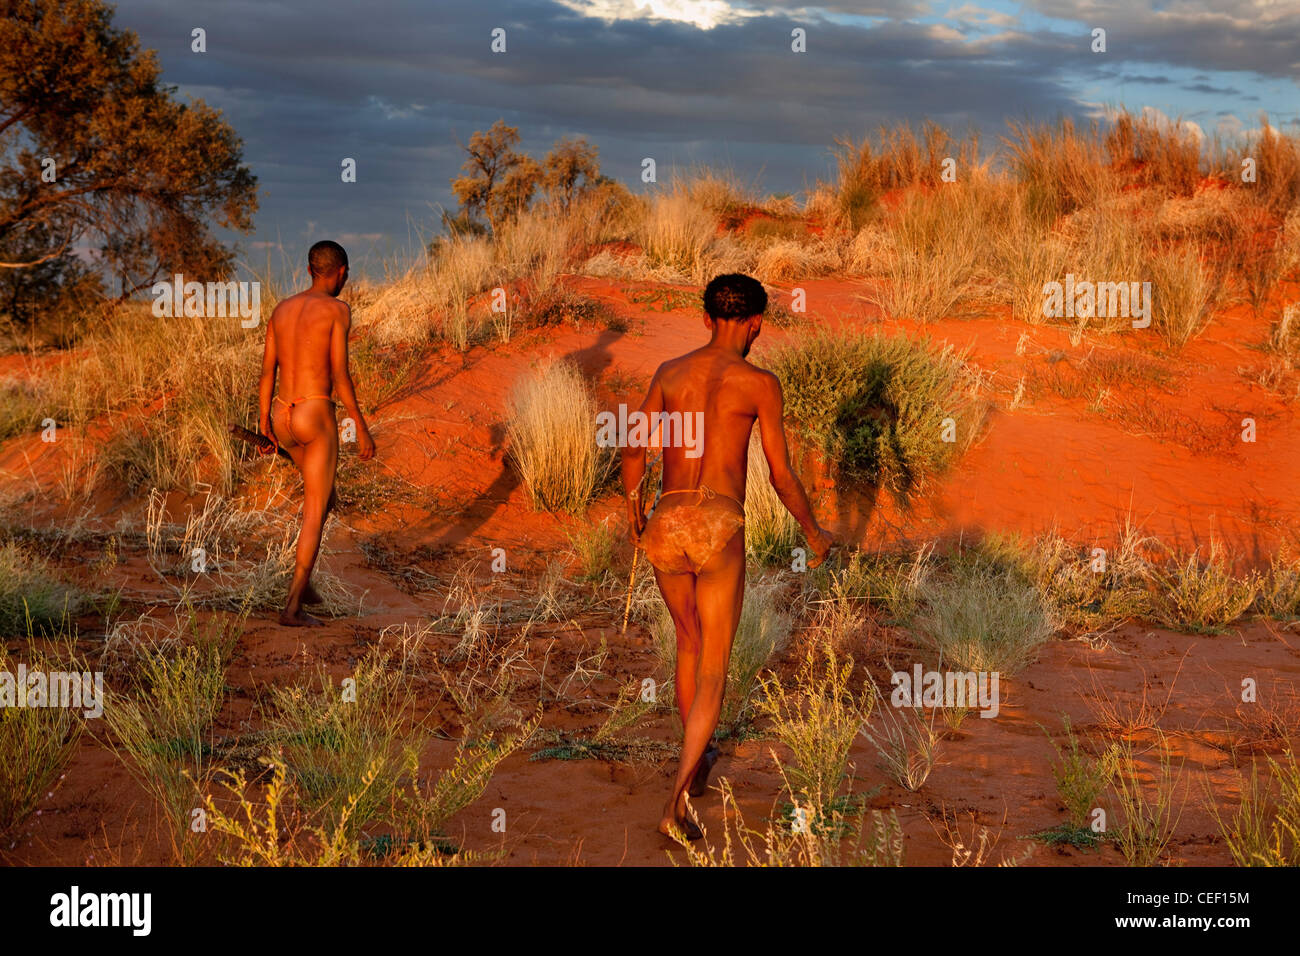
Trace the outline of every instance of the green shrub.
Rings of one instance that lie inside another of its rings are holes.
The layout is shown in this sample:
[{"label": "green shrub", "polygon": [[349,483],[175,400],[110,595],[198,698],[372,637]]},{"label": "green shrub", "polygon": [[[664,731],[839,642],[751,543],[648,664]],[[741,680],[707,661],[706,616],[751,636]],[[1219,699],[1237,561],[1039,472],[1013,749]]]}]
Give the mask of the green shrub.
[{"label": "green shrub", "polygon": [[983,416],[973,396],[974,380],[961,355],[949,347],[935,349],[923,340],[848,332],[818,334],[778,349],[768,364],[783,383],[787,417],[798,424],[831,460],[843,478],[862,480],[889,490],[903,505],[921,492],[932,478],[941,473],[976,436]]}]

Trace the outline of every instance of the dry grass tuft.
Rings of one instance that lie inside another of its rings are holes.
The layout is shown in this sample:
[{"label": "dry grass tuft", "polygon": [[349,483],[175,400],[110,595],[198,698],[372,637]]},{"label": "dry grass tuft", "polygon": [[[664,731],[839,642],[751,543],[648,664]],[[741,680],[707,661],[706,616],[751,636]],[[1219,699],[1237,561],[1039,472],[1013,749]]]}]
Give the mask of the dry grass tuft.
[{"label": "dry grass tuft", "polygon": [[508,456],[519,472],[533,509],[577,513],[583,510],[609,473],[613,457],[595,443],[596,402],[577,367],[561,362],[553,362],[517,381],[510,397],[507,415]]}]

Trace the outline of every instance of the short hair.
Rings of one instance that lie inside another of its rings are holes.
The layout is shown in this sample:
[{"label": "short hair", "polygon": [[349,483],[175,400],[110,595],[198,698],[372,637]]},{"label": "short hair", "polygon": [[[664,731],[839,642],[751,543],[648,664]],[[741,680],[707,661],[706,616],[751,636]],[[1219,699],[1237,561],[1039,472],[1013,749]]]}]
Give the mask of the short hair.
[{"label": "short hair", "polygon": [[767,306],[767,294],[761,283],[747,275],[732,273],[717,276],[710,281],[704,291],[703,300],[706,313],[714,319],[724,319],[731,320],[747,318],[764,313]]},{"label": "short hair", "polygon": [[312,276],[325,274],[348,264],[348,257],[346,252],[340,244],[331,240],[321,240],[311,246],[308,257],[309,271]]}]

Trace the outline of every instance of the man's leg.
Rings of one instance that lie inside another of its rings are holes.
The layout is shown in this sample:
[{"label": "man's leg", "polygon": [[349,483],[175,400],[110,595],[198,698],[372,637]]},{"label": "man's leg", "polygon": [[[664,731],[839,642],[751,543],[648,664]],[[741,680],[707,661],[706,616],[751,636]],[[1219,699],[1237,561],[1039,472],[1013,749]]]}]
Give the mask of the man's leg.
[{"label": "man's leg", "polygon": [[[695,602],[695,574],[667,574],[656,569],[655,573],[660,592],[671,613],[676,633],[675,692],[681,724],[685,727],[695,696],[696,680],[701,644],[699,617]],[[717,759],[718,749],[711,741],[699,762],[689,788],[691,796],[700,796],[705,792],[709,773]]]},{"label": "man's leg", "polygon": [[699,618],[695,602],[695,576],[691,574],[668,574],[655,569],[655,575],[660,592],[671,614],[676,634],[675,691],[680,718],[684,728],[695,694],[695,682],[701,643]]},{"label": "man's leg", "polygon": [[692,701],[684,723],[684,737],[677,776],[658,829],[666,833],[676,823],[691,839],[699,835],[693,824],[685,819],[685,795],[716,728],[725,691],[731,647],[739,619],[743,598],[745,571],[743,534],[739,533],[696,574],[694,598],[700,627],[700,646]]},{"label": "man's leg", "polygon": [[333,501],[333,490],[337,458],[337,439],[331,431],[324,431],[302,449],[300,467],[304,481],[303,519],[296,550],[295,566],[284,611],[280,614],[280,623],[288,626],[319,625],[320,621],[301,610],[303,603],[318,600],[310,581],[320,546],[324,524]]}]

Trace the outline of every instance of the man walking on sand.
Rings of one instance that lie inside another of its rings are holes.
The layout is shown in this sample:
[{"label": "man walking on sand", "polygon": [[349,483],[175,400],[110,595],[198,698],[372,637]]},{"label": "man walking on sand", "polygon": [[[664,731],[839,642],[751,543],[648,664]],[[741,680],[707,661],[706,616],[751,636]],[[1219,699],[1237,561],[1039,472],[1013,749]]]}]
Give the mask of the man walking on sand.
[{"label": "man walking on sand", "polygon": [[[762,444],[774,490],[803,530],[815,556],[809,567],[822,563],[835,538],[817,524],[804,489],[791,468],[783,423],[783,395],[777,377],[745,361],[760,330],[768,296],[760,283],[746,275],[730,274],[713,278],[704,291],[705,326],[711,333],[710,343],[658,367],[640,409],[648,422],[663,424],[694,417],[702,431],[702,447],[674,447],[663,432],[634,448],[630,442],[622,450],[622,473],[632,539],[646,554],[675,625],[677,646],[675,687],[684,736],[678,773],[657,829],[669,836],[677,828],[690,839],[699,839],[700,831],[686,816],[685,795],[703,795],[718,750],[710,741],[719,719],[732,645],[741,611],[745,579],[744,506],[750,433],[756,420],[760,423]],[[664,445],[661,500],[647,522],[640,487],[646,471],[646,443]]]},{"label": "man walking on sand", "polygon": [[[304,483],[302,523],[297,543],[295,566],[285,606],[278,620],[285,626],[318,625],[322,622],[302,610],[303,606],[322,602],[310,583],[326,519],[335,502],[334,487],[338,450],[338,430],[332,393],[336,390],[346,413],[355,421],[359,456],[363,461],[374,457],[375,446],[358,405],[349,369],[348,342],[351,320],[349,305],[336,299],[348,278],[348,258],[342,246],[326,239],[311,246],[308,258],[311,287],[278,303],[268,323],[259,395],[261,433],[284,449],[301,472]],[[277,369],[281,387],[276,395]]]}]

